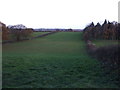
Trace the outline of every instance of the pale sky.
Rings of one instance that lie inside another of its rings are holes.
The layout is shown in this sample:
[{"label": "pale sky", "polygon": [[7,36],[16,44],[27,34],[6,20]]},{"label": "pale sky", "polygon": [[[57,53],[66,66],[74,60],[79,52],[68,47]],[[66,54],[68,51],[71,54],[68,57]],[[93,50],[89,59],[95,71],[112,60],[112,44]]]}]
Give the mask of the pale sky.
[{"label": "pale sky", "polygon": [[93,21],[96,25],[97,22],[102,22],[106,19],[112,22],[113,21],[118,21],[118,1],[120,0],[0,0],[0,21],[6,24],[7,25],[11,25],[22,24],[28,27],[33,28],[70,28],[81,29]]}]

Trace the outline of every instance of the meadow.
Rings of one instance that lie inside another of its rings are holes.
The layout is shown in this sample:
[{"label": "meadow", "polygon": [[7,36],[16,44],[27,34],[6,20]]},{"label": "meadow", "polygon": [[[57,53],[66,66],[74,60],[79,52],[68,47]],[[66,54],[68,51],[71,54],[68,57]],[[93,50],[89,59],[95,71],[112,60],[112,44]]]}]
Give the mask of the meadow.
[{"label": "meadow", "polygon": [[44,34],[48,33],[50,32],[34,32],[29,36],[33,37]]},{"label": "meadow", "polygon": [[118,40],[93,40],[92,42],[98,47],[106,46],[113,45],[120,45],[120,41]]},{"label": "meadow", "polygon": [[113,77],[109,77],[104,73],[104,69],[101,66],[100,62],[92,57],[88,55],[87,51],[86,50],[86,44],[83,40],[82,32],[59,32],[54,34],[39,38],[38,38],[31,40],[19,42],[4,44],[3,47],[3,56],[2,61],[3,65],[3,88],[117,88],[118,86],[114,84],[111,79]]}]

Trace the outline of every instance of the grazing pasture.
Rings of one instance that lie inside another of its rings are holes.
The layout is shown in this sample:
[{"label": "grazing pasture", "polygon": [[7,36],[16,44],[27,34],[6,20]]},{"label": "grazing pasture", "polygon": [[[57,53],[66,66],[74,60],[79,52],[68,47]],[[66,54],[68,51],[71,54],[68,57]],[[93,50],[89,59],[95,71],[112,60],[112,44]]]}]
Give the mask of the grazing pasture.
[{"label": "grazing pasture", "polygon": [[85,43],[82,38],[82,32],[57,32],[59,33],[52,34],[45,37],[38,38],[31,40],[13,43],[4,44],[3,47],[3,88],[117,88],[118,86],[114,84],[111,79],[113,77],[108,77],[104,72],[99,61],[93,58],[87,54],[86,47]]},{"label": "grazing pasture", "polygon": [[44,34],[48,33],[50,32],[32,32],[34,33],[30,36],[33,37]]},{"label": "grazing pasture", "polygon": [[93,40],[92,42],[98,47],[105,46],[114,45],[118,45],[119,44],[120,46],[120,40]]}]

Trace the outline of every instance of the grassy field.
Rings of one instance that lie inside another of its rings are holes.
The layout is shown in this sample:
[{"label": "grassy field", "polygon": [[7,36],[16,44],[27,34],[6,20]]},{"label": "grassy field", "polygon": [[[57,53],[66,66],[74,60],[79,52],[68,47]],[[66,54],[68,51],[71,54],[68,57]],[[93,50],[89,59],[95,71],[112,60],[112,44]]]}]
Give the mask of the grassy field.
[{"label": "grassy field", "polygon": [[120,41],[116,40],[94,40],[93,43],[96,44],[97,47],[105,46],[112,45],[116,45],[120,44]]},{"label": "grassy field", "polygon": [[33,34],[31,36],[33,37],[44,34],[48,33],[50,32],[33,32]]},{"label": "grassy field", "polygon": [[60,32],[44,37],[31,40],[20,42],[9,44],[4,44],[3,47],[3,87],[18,88],[107,88],[118,87],[111,80],[104,72],[104,71],[101,67],[99,61],[96,60],[89,56],[86,51],[85,43],[82,39],[82,32]]},{"label": "grassy field", "polygon": [[[50,32],[32,32],[34,33],[30,34],[30,36],[26,38],[29,38],[36,37],[36,36],[48,33]],[[14,39],[12,37],[14,36],[10,35],[8,36],[12,39],[7,40],[3,40],[0,42],[4,41],[2,42],[12,40]]]}]

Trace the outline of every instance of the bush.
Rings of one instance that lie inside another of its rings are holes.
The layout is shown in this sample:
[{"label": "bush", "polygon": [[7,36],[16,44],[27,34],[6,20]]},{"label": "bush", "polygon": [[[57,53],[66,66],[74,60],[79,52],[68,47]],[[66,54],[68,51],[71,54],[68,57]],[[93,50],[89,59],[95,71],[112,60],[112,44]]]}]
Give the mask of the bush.
[{"label": "bush", "polygon": [[106,46],[98,48],[94,53],[94,55],[97,59],[101,61],[109,67],[116,68],[120,68],[119,63],[120,65],[120,62],[119,57],[120,59],[119,53],[120,45],[109,45],[111,46]]},{"label": "bush", "polygon": [[120,54],[119,56],[120,50],[119,52],[120,48],[120,45],[112,45],[110,46],[106,46],[98,48],[94,51],[95,52],[91,54],[98,59],[102,64],[103,70],[104,68],[105,76],[107,74],[108,77],[111,77],[112,82],[113,80],[118,86],[120,82],[120,59],[119,61],[120,57]]},{"label": "bush", "polygon": [[33,31],[32,29],[11,29],[11,31],[12,39],[15,40],[20,41],[21,40],[28,39],[28,38]]}]

